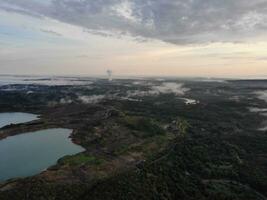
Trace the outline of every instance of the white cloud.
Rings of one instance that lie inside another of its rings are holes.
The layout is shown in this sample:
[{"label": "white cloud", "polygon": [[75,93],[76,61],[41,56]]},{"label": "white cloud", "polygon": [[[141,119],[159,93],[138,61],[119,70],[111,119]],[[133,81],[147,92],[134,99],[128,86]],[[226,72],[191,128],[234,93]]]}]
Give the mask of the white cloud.
[{"label": "white cloud", "polygon": [[112,8],[115,12],[115,14],[121,17],[125,18],[125,19],[135,23],[140,23],[141,21],[137,17],[133,15],[133,3],[131,1],[125,0],[127,1],[120,2],[112,7],[111,10]]},{"label": "white cloud", "polygon": [[238,20],[235,24],[236,28],[246,31],[253,31],[258,29],[258,27],[260,27],[265,28],[263,27],[267,26],[267,15],[262,13],[254,12],[256,11],[252,11],[247,13]]},{"label": "white cloud", "polygon": [[266,16],[267,4],[266,0],[254,0],[253,2],[245,0],[215,0],[211,1],[203,0],[186,1],[182,0],[149,0],[145,1],[141,0],[85,0],[81,1],[73,0],[55,0],[44,4],[42,1],[30,0],[19,1],[17,0],[0,0],[0,8],[10,12],[17,12],[22,14],[52,18],[59,21],[79,26],[92,30],[111,31],[123,36],[128,33],[134,36],[141,36],[145,38],[153,38],[176,44],[200,43],[229,41],[232,42],[237,40],[242,41],[255,37],[260,34],[266,34],[267,28]]}]

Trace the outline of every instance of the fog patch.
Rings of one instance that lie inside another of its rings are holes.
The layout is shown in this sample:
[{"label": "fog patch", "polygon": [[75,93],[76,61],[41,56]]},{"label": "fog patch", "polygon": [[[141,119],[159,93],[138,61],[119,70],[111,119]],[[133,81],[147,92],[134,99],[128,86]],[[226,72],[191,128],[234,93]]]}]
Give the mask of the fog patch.
[{"label": "fog patch", "polygon": [[158,93],[154,91],[151,90],[147,91],[136,90],[134,91],[128,91],[127,94],[127,98],[133,97],[136,96],[142,97],[146,96],[157,95]]},{"label": "fog patch", "polygon": [[139,96],[143,97],[144,96],[150,96],[164,94],[174,94],[178,96],[181,96],[185,94],[189,89],[184,87],[184,84],[180,83],[167,82],[165,83],[160,84],[162,85],[155,86],[151,86],[149,90],[145,91],[146,90],[142,90],[128,91],[127,93],[127,97]]},{"label": "fog patch", "polygon": [[[262,116],[267,117],[267,108],[250,107],[248,108],[250,112],[257,113],[258,113]],[[267,131],[267,122],[266,120],[263,124],[263,127],[258,129],[260,131]]]},{"label": "fog patch", "polygon": [[248,108],[250,112],[257,112],[255,113],[262,112],[267,112],[267,108],[260,108],[254,107],[250,107]]},{"label": "fog patch", "polygon": [[165,81],[165,79],[161,78],[157,78],[156,81]]},{"label": "fog patch", "polygon": [[239,102],[240,101],[240,97],[238,96],[233,96],[228,99],[232,101]]},{"label": "fog patch", "polygon": [[191,80],[194,81],[199,82],[197,81],[202,82],[208,82],[209,84],[209,82],[213,83],[211,82],[224,83],[229,83],[227,80],[223,79],[209,78],[196,78]]},{"label": "fog patch", "polygon": [[264,127],[257,130],[261,131],[267,131],[267,126]]},{"label": "fog patch", "polygon": [[143,85],[145,83],[140,81],[139,81],[135,81],[131,83],[134,85]]},{"label": "fog patch", "polygon": [[259,99],[260,99],[266,102],[267,104],[267,90],[263,90],[265,91],[258,91],[253,94],[256,94],[258,98]]},{"label": "fog patch", "polygon": [[97,103],[104,99],[105,97],[105,95],[92,95],[90,96],[79,96],[78,99],[79,100],[83,103],[87,104],[92,103]]},{"label": "fog patch", "polygon": [[195,105],[200,103],[198,100],[186,98],[179,98],[183,100],[186,105]]},{"label": "fog patch", "polygon": [[88,85],[84,86],[79,86],[78,88],[90,90],[94,89],[94,86]]},{"label": "fog patch", "polygon": [[172,93],[176,95],[184,95],[185,93],[185,92],[189,91],[189,89],[184,87],[183,88],[184,84],[180,83],[166,82],[159,86],[154,86],[152,87],[152,91],[157,92],[155,93],[162,94],[160,93],[165,94]]},{"label": "fog patch", "polygon": [[70,99],[65,98],[61,98],[59,103],[62,104],[71,104],[73,101]]},{"label": "fog patch", "polygon": [[131,85],[140,86],[151,86],[151,87],[155,85],[155,82],[154,81],[144,80],[136,80],[132,82],[131,81]]},{"label": "fog patch", "polygon": [[124,100],[138,102],[142,102],[142,100],[140,99],[136,99],[128,97],[122,97],[119,99]]}]

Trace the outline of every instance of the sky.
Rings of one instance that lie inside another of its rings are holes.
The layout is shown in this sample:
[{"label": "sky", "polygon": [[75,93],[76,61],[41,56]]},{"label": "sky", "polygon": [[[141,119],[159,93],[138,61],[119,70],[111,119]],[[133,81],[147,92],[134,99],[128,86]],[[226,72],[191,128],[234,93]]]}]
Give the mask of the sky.
[{"label": "sky", "polygon": [[112,70],[115,75],[140,76],[170,76],[193,77],[267,77],[267,0],[147,0],[0,0],[0,74],[66,75],[73,75],[92,76],[105,74],[107,69]]}]

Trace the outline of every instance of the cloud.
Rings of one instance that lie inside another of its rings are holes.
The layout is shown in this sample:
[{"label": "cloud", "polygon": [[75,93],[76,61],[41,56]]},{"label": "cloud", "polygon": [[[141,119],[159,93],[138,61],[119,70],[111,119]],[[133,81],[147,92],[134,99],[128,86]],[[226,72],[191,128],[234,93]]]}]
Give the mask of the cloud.
[{"label": "cloud", "polygon": [[41,15],[37,13],[33,10],[29,10],[25,9],[22,7],[18,6],[15,4],[9,4],[8,1],[4,2],[3,2],[0,0],[0,9],[5,11],[8,12],[12,12],[24,15],[27,15],[32,17],[41,18],[39,19],[43,18],[42,15]]},{"label": "cloud", "polygon": [[61,36],[63,35],[61,34],[51,30],[40,29],[40,31],[44,32],[45,33],[49,34],[60,37]]},{"label": "cloud", "polygon": [[[0,0],[0,9],[4,9],[7,11],[17,12],[34,16],[48,17],[63,22],[80,26],[93,32],[103,34],[103,31],[108,31],[120,35],[129,35],[149,39],[155,39],[176,44],[187,44],[217,42],[241,42],[251,40],[257,38],[257,36],[266,34],[267,26],[267,0],[255,0],[251,1],[243,0],[190,0],[186,1],[182,0],[96,0],[52,0],[45,4],[35,0]],[[103,35],[111,36],[108,33]]]}]

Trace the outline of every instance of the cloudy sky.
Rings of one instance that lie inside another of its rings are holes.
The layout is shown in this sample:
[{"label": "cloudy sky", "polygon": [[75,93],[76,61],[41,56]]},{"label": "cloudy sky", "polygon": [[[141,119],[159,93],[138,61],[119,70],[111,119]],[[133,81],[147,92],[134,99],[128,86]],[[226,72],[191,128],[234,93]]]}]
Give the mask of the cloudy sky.
[{"label": "cloudy sky", "polygon": [[36,74],[59,75],[103,75],[107,69],[112,69],[116,75],[143,75],[228,77],[260,77],[267,76],[267,0],[151,0],[0,0],[0,74]]}]

